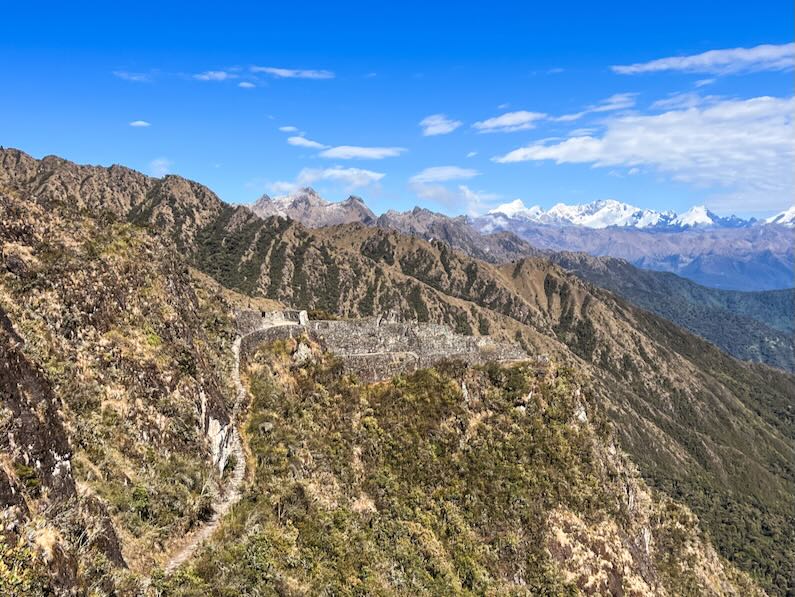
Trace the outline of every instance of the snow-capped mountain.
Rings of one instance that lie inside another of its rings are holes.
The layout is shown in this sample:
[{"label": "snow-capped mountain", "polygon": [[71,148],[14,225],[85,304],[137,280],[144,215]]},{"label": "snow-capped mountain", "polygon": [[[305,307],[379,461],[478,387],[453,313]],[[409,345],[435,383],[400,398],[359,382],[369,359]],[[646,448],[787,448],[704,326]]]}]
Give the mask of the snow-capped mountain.
[{"label": "snow-capped mountain", "polygon": [[540,206],[526,207],[519,198],[493,209],[480,219],[480,229],[495,230],[510,229],[510,222],[556,226],[579,226],[594,229],[601,229],[613,227],[627,227],[640,229],[676,231],[697,228],[728,228],[747,227],[757,222],[753,219],[744,220],[735,216],[724,218],[713,213],[704,206],[696,206],[679,215],[672,211],[659,211],[641,208],[611,199],[595,201],[587,204],[568,205],[561,203],[555,205],[546,212]]},{"label": "snow-capped mountain", "polygon": [[532,220],[534,220],[544,213],[543,209],[538,206],[533,206],[529,208],[525,206],[521,199],[515,199],[514,201],[504,204],[503,204],[489,212],[491,214],[502,214],[511,217],[517,217]]},{"label": "snow-capped mountain", "polygon": [[504,216],[521,219],[540,224],[563,226],[582,226],[597,229],[613,226],[629,226],[639,228],[644,228],[668,225],[677,215],[670,211],[662,212],[648,209],[644,209],[614,200],[601,200],[579,205],[557,204],[547,211],[538,206],[527,208],[519,198],[509,203],[501,205],[489,212],[488,216]]},{"label": "snow-capped mountain", "polygon": [[745,220],[734,215],[727,217],[721,217],[712,212],[702,205],[693,207],[686,212],[675,218],[671,223],[672,227],[681,229],[694,228],[738,228],[751,226],[758,221],[753,218]]},{"label": "snow-capped mountain", "polygon": [[719,219],[716,215],[708,210],[703,206],[694,206],[671,221],[674,226],[685,228],[714,226]]},{"label": "snow-capped mountain", "polygon": [[565,225],[570,224],[599,229],[614,226],[629,226],[641,228],[652,226],[658,226],[668,222],[675,215],[671,212],[659,212],[652,210],[640,208],[613,200],[600,200],[588,204],[571,206],[560,203],[552,207],[541,220],[551,224]]},{"label": "snow-capped mountain", "polygon": [[795,227],[795,205],[782,212],[765,220],[769,224],[776,224],[783,225],[789,227]]}]

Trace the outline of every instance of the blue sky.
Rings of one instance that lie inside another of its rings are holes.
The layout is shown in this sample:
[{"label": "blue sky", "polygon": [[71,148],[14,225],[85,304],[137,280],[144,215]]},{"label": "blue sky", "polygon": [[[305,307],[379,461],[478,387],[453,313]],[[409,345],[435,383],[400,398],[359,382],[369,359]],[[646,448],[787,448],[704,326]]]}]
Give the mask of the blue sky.
[{"label": "blue sky", "polygon": [[18,3],[4,7],[0,29],[0,142],[40,157],[52,153],[82,163],[121,163],[154,175],[173,172],[204,183],[229,202],[250,203],[263,193],[280,194],[297,185],[309,184],[333,201],[358,193],[378,212],[421,205],[450,214],[476,213],[516,198],[547,208],[558,202],[579,203],[611,197],[643,207],[681,211],[701,202],[721,214],[764,215],[784,209],[793,202],[793,4],[789,1],[744,3],[682,2],[652,3],[401,3],[387,8],[374,3],[193,3],[190,8],[166,3]]}]

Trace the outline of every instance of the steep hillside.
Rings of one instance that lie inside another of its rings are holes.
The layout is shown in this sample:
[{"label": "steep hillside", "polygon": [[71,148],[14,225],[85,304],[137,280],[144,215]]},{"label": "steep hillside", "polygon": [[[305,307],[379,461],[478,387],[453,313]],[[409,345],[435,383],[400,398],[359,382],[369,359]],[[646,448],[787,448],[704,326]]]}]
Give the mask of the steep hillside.
[{"label": "steep hillside", "polygon": [[135,594],[141,575],[162,563],[172,545],[211,515],[213,496],[223,491],[226,431],[233,392],[227,383],[233,329],[227,319],[228,306],[215,285],[192,275],[174,251],[138,228],[103,216],[93,218],[55,200],[44,205],[0,191],[0,376],[2,419],[0,498],[6,518],[1,536],[4,566],[11,547],[31,578],[16,586],[13,569],[0,571],[0,592],[7,595],[74,594]]},{"label": "steep hillside", "polygon": [[791,396],[795,395],[795,378],[767,367],[744,365],[666,321],[587,284],[544,259],[527,259],[497,267],[461,254],[442,241],[432,243],[379,228],[349,225],[310,231],[292,221],[276,218],[261,220],[245,208],[226,206],[204,187],[171,176],[156,181],[118,168],[84,168],[50,158],[37,162],[21,153],[4,152],[0,183],[50,210],[66,201],[97,213],[107,209],[172,238],[196,266],[228,287],[250,294],[270,297],[296,307],[323,310],[343,316],[391,313],[408,318],[447,324],[458,331],[517,340],[534,354],[543,353],[581,370],[614,423],[618,439],[651,484],[689,503],[722,554],[753,574],[769,591],[785,593],[794,576],[795,524],[790,514],[795,506],[795,442]]},{"label": "steep hillside", "polygon": [[599,594],[755,594],[758,590],[720,558],[696,530],[693,514],[668,499],[655,497],[613,445],[595,397],[582,390],[571,372],[552,367],[543,373],[526,366],[472,368],[453,362],[373,385],[340,374],[340,362],[318,351],[296,363],[296,340],[264,347],[248,363],[247,376],[253,399],[247,432],[256,469],[249,493],[215,540],[182,574],[158,585],[164,595],[353,593],[366,595]]},{"label": "steep hillside", "polygon": [[582,253],[550,253],[549,258],[569,271],[675,323],[708,340],[728,353],[742,360],[764,363],[795,372],[795,289],[755,292],[750,293],[707,288],[675,275],[639,269],[622,260],[606,257],[592,257]]}]

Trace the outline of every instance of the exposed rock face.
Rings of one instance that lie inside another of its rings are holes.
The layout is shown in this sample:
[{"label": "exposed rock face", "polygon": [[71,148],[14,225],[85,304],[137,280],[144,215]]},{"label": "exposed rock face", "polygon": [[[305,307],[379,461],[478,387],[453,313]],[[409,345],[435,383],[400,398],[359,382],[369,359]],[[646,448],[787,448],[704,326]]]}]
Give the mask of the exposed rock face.
[{"label": "exposed rock face", "polygon": [[118,539],[107,512],[92,496],[78,497],[72,470],[73,452],[58,411],[60,403],[47,380],[24,354],[24,340],[16,333],[6,312],[0,307],[0,439],[0,465],[8,466],[10,470],[0,469],[0,534],[9,545],[26,542],[34,560],[39,560],[38,566],[49,568],[50,588],[59,594],[75,594],[77,585],[77,549],[67,540],[70,524],[92,525],[96,531],[87,534],[85,549],[101,554],[119,566],[124,566]]},{"label": "exposed rock face", "polygon": [[359,197],[352,196],[341,202],[330,202],[323,199],[312,188],[302,188],[284,197],[272,198],[264,194],[251,208],[254,213],[263,218],[274,216],[288,217],[297,221],[310,228],[351,223],[374,224],[375,216]]}]

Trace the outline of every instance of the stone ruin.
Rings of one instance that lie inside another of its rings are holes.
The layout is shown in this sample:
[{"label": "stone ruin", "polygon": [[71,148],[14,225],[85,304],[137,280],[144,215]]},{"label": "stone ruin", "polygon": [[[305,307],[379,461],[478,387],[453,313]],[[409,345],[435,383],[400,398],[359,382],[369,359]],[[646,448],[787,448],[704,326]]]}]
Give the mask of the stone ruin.
[{"label": "stone ruin", "polygon": [[342,359],[346,368],[367,380],[376,380],[430,366],[444,360],[460,360],[470,364],[481,364],[489,362],[511,362],[529,359],[528,355],[518,345],[496,341],[489,337],[466,336],[454,333],[448,326],[412,321],[397,321],[381,317],[346,320],[309,320],[306,311],[286,310],[273,312],[241,311],[237,313],[238,332],[241,336],[241,356],[245,357],[253,353],[259,344],[277,339],[296,338],[305,334]]}]

